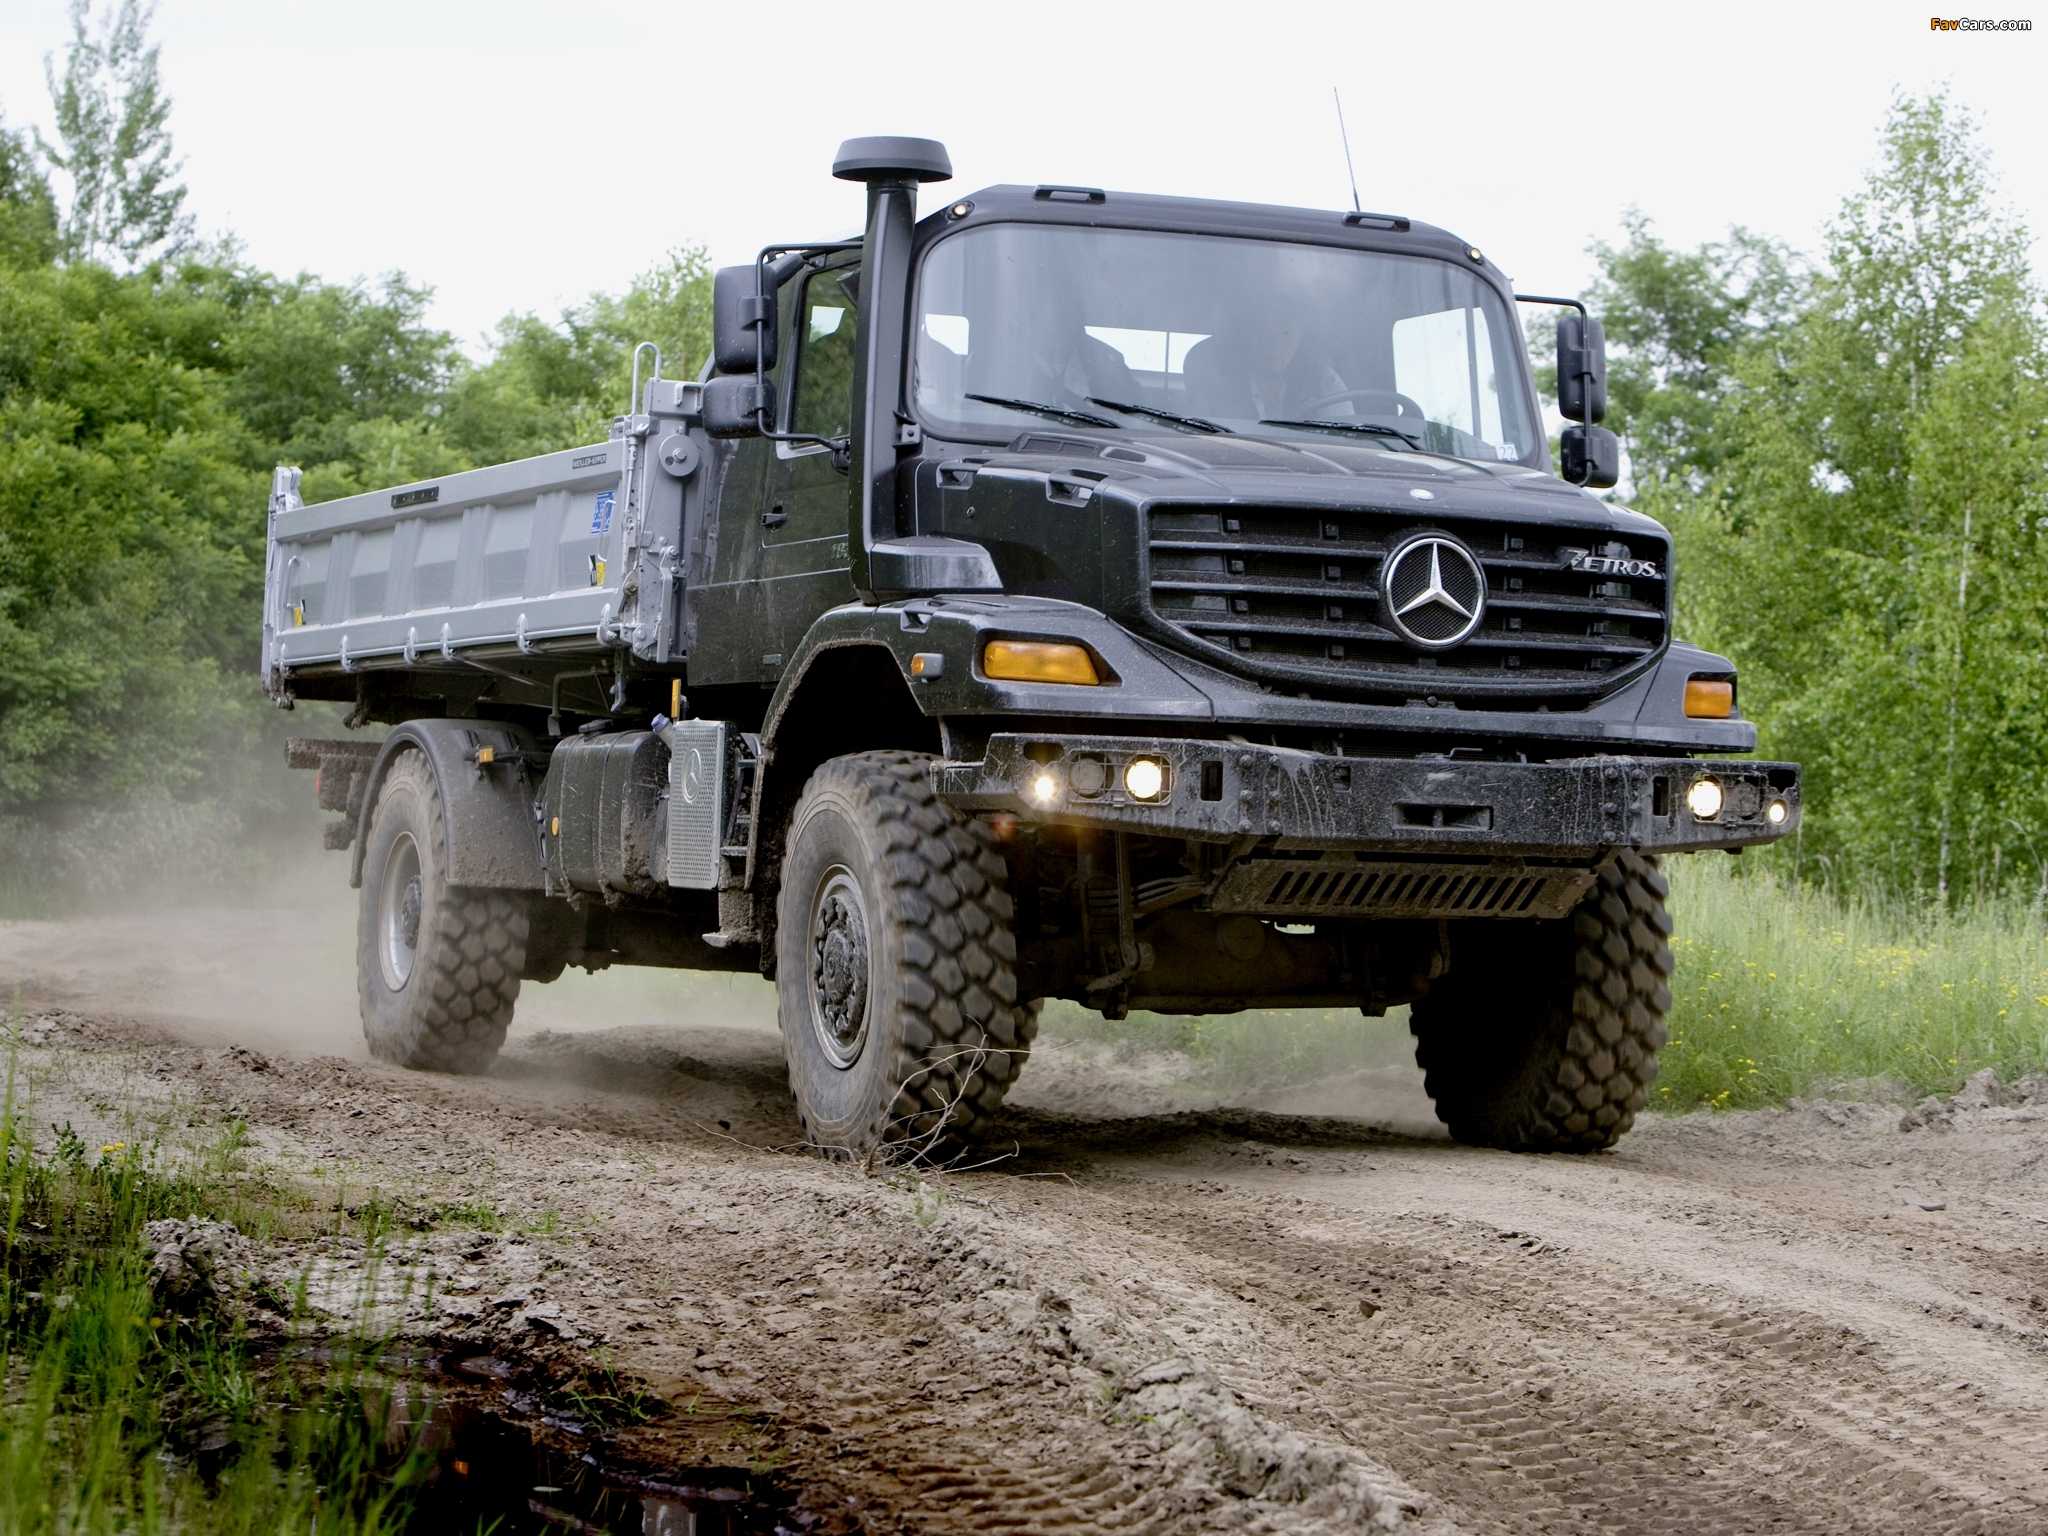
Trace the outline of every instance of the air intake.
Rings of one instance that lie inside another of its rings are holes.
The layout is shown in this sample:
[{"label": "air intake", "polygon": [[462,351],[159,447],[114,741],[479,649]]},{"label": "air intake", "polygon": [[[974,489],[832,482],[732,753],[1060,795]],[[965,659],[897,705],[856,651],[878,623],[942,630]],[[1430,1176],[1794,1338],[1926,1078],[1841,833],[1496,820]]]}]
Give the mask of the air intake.
[{"label": "air intake", "polygon": [[1592,883],[1592,871],[1495,865],[1448,865],[1425,861],[1255,860],[1230,869],[1210,902],[1214,911],[1276,917],[1327,916],[1553,918],[1569,913]]}]

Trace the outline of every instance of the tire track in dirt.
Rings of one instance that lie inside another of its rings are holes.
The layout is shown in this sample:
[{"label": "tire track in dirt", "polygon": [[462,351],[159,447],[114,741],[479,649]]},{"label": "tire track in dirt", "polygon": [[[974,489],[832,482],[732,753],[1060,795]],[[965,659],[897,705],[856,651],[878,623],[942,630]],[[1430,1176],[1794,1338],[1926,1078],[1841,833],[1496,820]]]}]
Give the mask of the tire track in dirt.
[{"label": "tire track in dirt", "polygon": [[[1902,1365],[1866,1333],[1806,1314],[1735,1306],[1661,1273],[1633,1273],[1623,1281],[1596,1263],[1451,1218],[1371,1217],[1315,1205],[1289,1212],[1310,1230],[1291,1231],[1270,1212],[1287,1198],[1277,1186],[1263,1212],[1236,1193],[1198,1203],[1113,1173],[1107,1191],[1091,1188],[1105,1220],[1179,1241],[1190,1269],[1222,1288],[1253,1286],[1266,1324],[1293,1335],[1292,1356],[1358,1355],[1358,1284],[1327,1279],[1333,1268],[1381,1278],[1389,1314],[1405,1320],[1377,1334],[1371,1356],[1341,1390],[1291,1391],[1248,1363],[1229,1382],[1297,1417],[1334,1425],[1477,1527],[1543,1531],[1565,1522],[1615,1530],[1701,1530],[1706,1507],[1728,1528],[1869,1531],[2048,1530],[2048,1425],[2035,1401],[2000,1401]],[[1428,1345],[1463,1334],[1491,1358]],[[1360,1415],[1360,1402],[1393,1410]]]}]

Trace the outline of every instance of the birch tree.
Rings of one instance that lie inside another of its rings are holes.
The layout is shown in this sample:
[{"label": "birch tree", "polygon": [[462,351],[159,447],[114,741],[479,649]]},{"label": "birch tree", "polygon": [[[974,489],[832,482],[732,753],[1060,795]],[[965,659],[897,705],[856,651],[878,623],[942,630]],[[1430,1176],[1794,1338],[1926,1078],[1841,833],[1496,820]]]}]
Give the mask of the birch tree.
[{"label": "birch tree", "polygon": [[168,126],[171,102],[159,78],[158,47],[148,39],[154,0],[121,0],[103,17],[96,17],[92,0],[72,0],[72,39],[60,70],[53,56],[45,57],[45,73],[54,109],[56,141],[37,135],[44,158],[67,182],[69,195],[60,226],[65,257],[133,268],[176,252],[192,238],[192,220],[183,208],[185,193]]}]

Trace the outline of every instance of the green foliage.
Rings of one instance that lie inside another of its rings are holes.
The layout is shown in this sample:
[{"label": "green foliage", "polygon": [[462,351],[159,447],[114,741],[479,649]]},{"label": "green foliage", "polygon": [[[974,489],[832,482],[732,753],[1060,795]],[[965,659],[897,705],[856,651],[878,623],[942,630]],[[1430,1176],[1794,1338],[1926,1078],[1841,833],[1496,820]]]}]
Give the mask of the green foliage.
[{"label": "green foliage", "polygon": [[222,403],[219,380],[184,363],[175,344],[179,295],[162,284],[83,264],[14,270],[0,286],[0,795],[16,802],[63,798],[71,785],[128,789],[159,770],[168,784],[190,783],[192,759],[135,752],[127,735],[140,720],[175,737],[195,730],[213,698],[220,666],[248,630],[225,619],[249,595],[259,559],[242,528],[261,482],[236,463],[237,427]]},{"label": "green foliage", "polygon": [[119,260],[131,266],[176,252],[191,237],[192,223],[182,210],[185,195],[167,127],[171,103],[160,85],[157,47],[146,38],[155,4],[122,0],[96,25],[92,0],[72,0],[72,40],[60,75],[53,59],[46,59],[46,75],[54,106],[57,143],[37,138],[49,163],[67,177],[71,195],[62,223],[63,252],[72,260]]},{"label": "green foliage", "polygon": [[[550,327],[529,316],[507,322],[491,362],[470,366],[424,317],[428,293],[395,274],[372,287],[272,277],[217,251],[123,276],[92,262],[0,264],[0,798],[26,820],[11,846],[98,816],[110,795],[245,804],[254,752],[274,752],[281,727],[255,685],[266,478],[278,461],[304,465],[309,497],[324,498],[601,438],[624,403],[633,340],[657,338],[671,360],[708,351],[709,274],[701,251],[687,251],[650,272],[622,297],[595,297]],[[190,820],[157,807],[158,825]]]},{"label": "green foliage", "polygon": [[507,461],[605,437],[611,419],[626,410],[633,347],[648,340],[661,347],[665,375],[689,378],[708,356],[710,345],[710,267],[701,247],[678,250],[637,279],[624,296],[594,295],[551,324],[529,313],[509,317],[498,326],[489,363],[460,373],[448,392],[439,435],[461,466]]},{"label": "green foliage", "polygon": [[1725,459],[1730,444],[1715,429],[1733,388],[1732,366],[1739,357],[1781,332],[1806,300],[1808,279],[1784,244],[1737,227],[1725,239],[1688,251],[1675,250],[1657,238],[1644,214],[1632,210],[1626,221],[1627,241],[1618,247],[1598,243],[1592,248],[1602,271],[1587,297],[1593,313],[1602,317],[1613,355],[1609,381],[1610,409],[1629,458],[1632,485],[1637,496],[1697,485]]},{"label": "green foliage", "polygon": [[2048,889],[2048,716],[2039,710],[2048,609],[2048,344],[2019,229],[1995,207],[1969,116],[1937,96],[1897,101],[1883,135],[1883,163],[1834,220],[1821,269],[1801,277],[1776,249],[1743,233],[1693,252],[1671,252],[1638,224],[1624,247],[1604,250],[1599,298],[1614,317],[1613,402],[1628,440],[1639,505],[1670,523],[1678,537],[1681,619],[1691,637],[1740,661],[1744,711],[1759,722],[1766,751],[1802,761],[1807,771],[1806,857],[1859,879],[1945,894]]},{"label": "green foliage", "polygon": [[36,160],[33,145],[27,134],[6,128],[4,118],[0,118],[0,266],[35,265],[54,259],[59,244],[55,203],[45,176]]}]

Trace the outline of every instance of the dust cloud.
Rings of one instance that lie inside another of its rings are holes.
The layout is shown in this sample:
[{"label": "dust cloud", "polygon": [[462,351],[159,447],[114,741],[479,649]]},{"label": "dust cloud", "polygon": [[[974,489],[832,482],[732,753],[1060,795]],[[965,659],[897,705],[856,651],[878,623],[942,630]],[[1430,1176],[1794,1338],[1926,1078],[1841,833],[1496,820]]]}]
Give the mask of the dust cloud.
[{"label": "dust cloud", "polygon": [[[243,818],[228,862],[201,870],[170,854],[142,860],[87,862],[120,881],[88,892],[45,886],[61,918],[0,921],[0,1011],[59,1009],[132,1020],[194,1044],[367,1061],[356,998],[357,892],[348,887],[345,856],[323,852],[310,775],[287,773],[280,755],[258,773],[260,801],[279,810]],[[1011,1102],[1021,1109],[1098,1119],[1233,1106],[1295,1115],[1366,1119],[1419,1134],[1438,1134],[1410,1054],[1403,1018],[1294,1023],[1301,1015],[1267,1014],[1203,1025],[1204,1044],[1192,1048],[1168,1021],[1111,1026],[1068,1005],[1054,1004]],[[556,982],[523,986],[506,1049],[512,1055],[605,1075],[632,1063],[687,1059],[763,1082],[782,1073],[774,988],[756,976],[621,967],[593,974],[569,969]],[[101,819],[101,838],[130,839]]]},{"label": "dust cloud", "polygon": [[[0,922],[0,1007],[61,1007],[87,1013],[109,1013],[160,1025],[194,1044],[240,1044],[257,1050],[368,1059],[357,1011],[355,961],[357,892],[348,887],[341,858],[321,858],[303,878],[277,879],[235,903],[209,902],[150,910],[109,911],[57,921]],[[552,985],[527,985],[521,992],[513,1035],[701,1022],[773,1035],[774,991],[758,978],[619,968],[594,975],[572,970]]]}]

